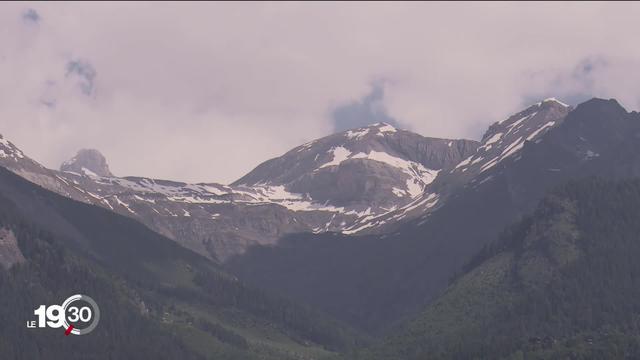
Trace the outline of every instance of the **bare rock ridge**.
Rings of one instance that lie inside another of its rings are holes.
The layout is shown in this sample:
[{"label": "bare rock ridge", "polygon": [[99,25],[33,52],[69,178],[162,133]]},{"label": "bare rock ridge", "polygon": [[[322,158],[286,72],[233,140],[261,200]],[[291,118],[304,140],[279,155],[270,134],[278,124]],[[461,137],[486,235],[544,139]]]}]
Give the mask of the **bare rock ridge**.
[{"label": "bare rock ridge", "polygon": [[479,142],[468,140],[456,140],[429,138],[408,131],[397,129],[387,123],[379,123],[370,126],[331,135],[299,146],[279,157],[264,162],[232,185],[254,186],[258,185],[281,186],[293,193],[306,194],[319,203],[326,203],[336,206],[353,207],[361,211],[369,209],[373,213],[378,213],[398,206],[421,194],[424,189],[442,170],[451,168],[463,159],[476,151]]},{"label": "bare rock ridge", "polygon": [[109,167],[105,158],[98,150],[92,149],[80,149],[73,158],[63,163],[60,167],[60,171],[67,172],[71,172],[88,175],[95,175],[103,177],[113,177],[113,174],[110,172]]},{"label": "bare rock ridge", "polygon": [[532,105],[521,111],[491,125],[485,133],[481,141],[469,154],[445,171],[441,171],[435,179],[425,187],[423,193],[415,198],[409,203],[378,216],[359,220],[343,233],[353,233],[388,232],[390,227],[395,227],[405,221],[419,217],[425,217],[446,203],[448,198],[462,188],[469,186],[475,186],[490,179],[491,175],[490,169],[499,166],[505,161],[519,158],[526,143],[537,142],[551,129],[559,125],[573,108],[553,98],[549,98]]},{"label": "bare rock ridge", "polygon": [[328,136],[297,147],[281,156],[267,161],[238,181],[230,185],[210,183],[192,184],[139,177],[117,177],[100,175],[105,173],[96,165],[105,164],[101,161],[86,162],[80,154],[63,166],[61,172],[52,172],[47,176],[27,175],[43,186],[56,189],[61,193],[79,200],[101,206],[137,219],[153,229],[191,249],[213,258],[224,260],[230,256],[240,254],[253,245],[273,245],[286,234],[304,232],[344,232],[355,223],[405,205],[421,194],[440,172],[449,170],[463,159],[476,151],[478,141],[428,138],[381,123]]}]

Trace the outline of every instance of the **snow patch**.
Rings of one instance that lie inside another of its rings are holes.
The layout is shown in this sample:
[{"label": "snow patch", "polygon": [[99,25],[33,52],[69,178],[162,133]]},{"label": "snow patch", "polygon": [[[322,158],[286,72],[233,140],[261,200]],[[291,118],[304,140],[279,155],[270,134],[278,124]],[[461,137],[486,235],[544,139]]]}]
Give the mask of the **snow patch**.
[{"label": "snow patch", "polygon": [[314,140],[314,141],[309,142],[302,145],[297,148],[296,152],[301,152],[306,150],[312,147],[313,145],[318,140]]},{"label": "snow patch", "polygon": [[488,150],[493,146],[491,145],[497,142],[502,138],[503,134],[504,133],[496,133],[498,134],[494,134],[491,138],[487,139],[484,143],[480,148],[481,149]]},{"label": "snow patch", "polygon": [[397,197],[402,197],[406,196],[407,192],[404,190],[400,189],[396,187],[394,187],[393,186],[392,191]]},{"label": "snow patch", "polygon": [[500,156],[500,160],[501,160],[511,155],[522,148],[524,144],[524,141],[522,137],[519,137],[519,138],[510,144],[507,148],[503,150],[502,154]]},{"label": "snow patch", "polygon": [[557,99],[553,97],[549,98],[546,99],[542,101],[544,102],[554,102],[559,104],[563,106],[564,107],[569,107],[569,105],[560,101]]},{"label": "snow patch", "polygon": [[125,208],[130,212],[133,214],[136,214],[136,212],[131,209],[128,204],[122,201],[117,197],[119,196],[114,195],[113,197],[119,205],[123,206]]},{"label": "snow patch", "polygon": [[535,113],[530,114],[519,119],[510,125],[508,126],[509,130],[507,133],[509,133],[513,131],[515,129],[523,124],[523,122],[524,122],[534,117],[537,113],[538,112],[533,112]]},{"label": "snow patch", "polygon": [[364,128],[362,129],[350,130],[345,133],[345,136],[349,139],[358,139],[365,136],[370,132],[370,128]]},{"label": "snow patch", "polygon": [[148,202],[154,204],[155,204],[155,200],[150,199],[146,199],[137,195],[134,195],[134,198],[138,200]]},{"label": "snow patch", "polygon": [[336,166],[340,165],[343,161],[347,160],[352,153],[347,149],[341,146],[331,148],[330,153],[331,151],[333,157],[331,161],[326,163],[319,167],[323,168],[331,166]]},{"label": "snow patch", "polygon": [[469,164],[472,165],[473,165],[480,162],[480,161],[484,160],[484,157],[478,157],[478,158],[474,160]]},{"label": "snow patch", "polygon": [[500,159],[500,157],[495,157],[490,161],[482,166],[480,169],[480,173],[481,173],[491,168],[497,164]]},{"label": "snow patch", "polygon": [[376,124],[378,131],[377,135],[380,136],[385,136],[386,133],[393,133],[397,132],[397,129],[394,127],[388,124],[384,123],[378,123],[380,124]]},{"label": "snow patch", "polygon": [[413,198],[421,194],[423,190],[424,186],[423,186],[414,179],[409,179],[406,181],[406,185],[407,191],[410,195]]},{"label": "snow patch", "polygon": [[475,155],[476,154],[474,154],[465,159],[456,165],[455,169],[457,169],[466,166],[470,163],[472,159]]},{"label": "snow patch", "polygon": [[552,127],[554,124],[555,126],[555,121],[550,121],[535,131],[527,137],[527,141],[528,139],[529,141],[535,138],[538,134],[546,129]]},{"label": "snow patch", "polygon": [[86,175],[90,177],[100,177],[97,174],[90,170],[84,167],[82,167],[81,171],[82,171],[84,175]]}]

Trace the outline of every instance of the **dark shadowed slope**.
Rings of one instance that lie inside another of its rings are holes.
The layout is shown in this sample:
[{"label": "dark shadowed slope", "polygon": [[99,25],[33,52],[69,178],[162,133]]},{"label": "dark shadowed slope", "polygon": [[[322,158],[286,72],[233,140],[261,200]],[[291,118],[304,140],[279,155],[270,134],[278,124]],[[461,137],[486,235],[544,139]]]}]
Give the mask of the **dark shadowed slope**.
[{"label": "dark shadowed slope", "polygon": [[473,260],[443,295],[405,328],[376,348],[362,353],[360,359],[622,359],[637,359],[640,355],[640,264],[637,260],[640,255],[640,180],[613,182],[592,179],[567,184],[544,198],[533,214],[510,228],[496,241],[487,246]]},{"label": "dark shadowed slope", "polygon": [[445,204],[426,216],[405,224],[392,234],[384,235],[353,237],[334,234],[289,236],[276,247],[257,248],[231,262],[231,267],[241,278],[322,308],[342,319],[369,331],[384,331],[400,320],[409,316],[436,297],[447,285],[450,279],[470,257],[495,238],[504,227],[530,211],[548,190],[567,181],[596,175],[607,178],[626,178],[640,175],[640,114],[627,112],[614,100],[593,99],[578,106],[561,123],[533,141],[524,141],[519,152],[500,161],[449,196]]},{"label": "dark shadowed slope", "polygon": [[[13,354],[7,358],[49,359],[66,358],[130,358],[135,354],[142,358],[281,359],[317,358],[335,351],[345,351],[356,344],[358,337],[352,332],[320,314],[291,302],[248,287],[234,277],[222,272],[207,259],[150,230],[137,222],[104,209],[74,201],[39,187],[4,169],[0,169],[0,228],[4,236],[1,259],[16,258],[15,242],[23,258],[0,266],[1,307],[3,324],[0,328],[3,354]],[[25,333],[24,323],[33,316],[34,304],[58,303],[74,293],[86,293],[96,299],[102,309],[102,320],[95,334],[86,335],[84,344],[64,337],[61,331]],[[15,235],[16,242],[7,241],[7,233]]]}]

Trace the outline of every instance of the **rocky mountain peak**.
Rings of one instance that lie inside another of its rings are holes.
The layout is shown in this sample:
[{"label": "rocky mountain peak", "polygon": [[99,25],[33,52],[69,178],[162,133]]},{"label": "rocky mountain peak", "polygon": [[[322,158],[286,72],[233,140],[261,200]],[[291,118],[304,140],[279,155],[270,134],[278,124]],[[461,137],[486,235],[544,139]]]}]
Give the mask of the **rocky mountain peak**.
[{"label": "rocky mountain peak", "polygon": [[96,149],[80,149],[73,158],[62,163],[60,170],[66,172],[73,172],[90,176],[113,177],[113,175],[110,171],[105,157]]},{"label": "rocky mountain peak", "polygon": [[617,119],[626,116],[627,112],[625,108],[615,99],[609,99],[593,98],[578,105],[575,110],[575,116],[579,116],[597,114],[597,117],[602,118]]},{"label": "rocky mountain peak", "polygon": [[528,107],[504,120],[492,124],[485,133],[477,152],[457,165],[455,170],[462,172],[467,171],[474,176],[487,170],[508,157],[515,156],[527,141],[532,142],[538,141],[542,135],[552,128],[558,126],[572,109],[572,107],[554,98],[549,98]]},{"label": "rocky mountain peak", "polygon": [[[468,184],[482,183],[493,176],[490,170],[494,168],[504,160],[518,159],[522,150],[527,142],[538,142],[551,129],[561,124],[573,108],[554,98],[548,98],[530,106],[523,110],[491,125],[485,133],[480,143],[474,143],[469,146],[465,156],[453,165],[444,166],[432,183],[426,184],[421,195],[405,205],[376,218],[366,219],[354,228],[359,229],[368,228],[368,232],[384,224],[394,224],[398,219],[409,218],[413,216],[419,216],[435,209],[434,205],[444,203],[447,197]],[[467,145],[459,141],[449,146],[456,146]]]},{"label": "rocky mountain peak", "polygon": [[25,158],[21,150],[20,150],[13,144],[7,140],[0,134],[0,159],[11,159],[15,161],[19,161],[19,159]]},{"label": "rocky mountain peak", "polygon": [[[548,119],[555,119],[562,118],[572,110],[572,107],[554,98],[548,98],[530,106],[523,110],[511,116],[504,120],[495,123],[490,126],[482,137],[482,143],[499,133],[511,132],[509,130],[513,128],[521,129],[525,130],[537,127],[538,123]],[[530,121],[532,120],[539,120],[537,121]]]},{"label": "rocky mountain peak", "polygon": [[232,185],[254,186],[264,184],[275,186],[283,186],[292,193],[305,194],[316,202],[349,207],[353,206],[362,210],[370,209],[373,213],[401,205],[421,194],[424,187],[432,181],[441,170],[450,168],[475,151],[478,145],[476,141],[428,138],[405,130],[397,129],[388,123],[377,123],[371,125],[334,134],[307,143],[297,147],[283,155],[265,162]]}]

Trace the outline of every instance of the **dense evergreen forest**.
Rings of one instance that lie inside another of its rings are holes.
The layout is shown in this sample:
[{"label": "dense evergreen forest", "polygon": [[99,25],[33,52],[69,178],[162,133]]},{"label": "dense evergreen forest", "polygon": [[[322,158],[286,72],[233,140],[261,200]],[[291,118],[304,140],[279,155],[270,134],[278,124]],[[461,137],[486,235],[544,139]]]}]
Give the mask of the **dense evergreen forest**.
[{"label": "dense evergreen forest", "polygon": [[[79,203],[46,191],[0,168],[0,227],[14,233],[25,261],[7,269],[0,267],[0,358],[5,359],[243,359],[318,359],[361,346],[364,340],[353,331],[320,313],[287,300],[247,286],[236,278],[225,273],[208,260],[149,230],[135,221],[89,205]],[[54,305],[77,293],[88,294],[98,302],[102,315],[99,326],[88,336],[66,336],[61,329],[26,329],[26,321],[34,319],[33,311],[41,304]]]},{"label": "dense evergreen forest", "polygon": [[446,292],[417,319],[413,321],[401,332],[389,338],[381,345],[360,353],[359,359],[640,359],[640,234],[640,180],[613,182],[595,179],[568,183],[546,196],[534,213],[506,230],[498,240],[483,249],[453,281]]},{"label": "dense evergreen forest", "polygon": [[[0,347],[3,359],[114,358],[126,359],[135,354],[148,358],[174,358],[195,359],[199,357],[185,347],[181,340],[166,327],[149,316],[144,316],[141,310],[143,302],[135,303],[136,293],[115,278],[71,255],[56,243],[50,235],[26,224],[17,224],[10,227],[16,234],[27,261],[7,271],[0,267],[0,317],[3,324],[0,328]],[[33,311],[41,304],[59,304],[68,296],[77,293],[86,293],[98,300],[103,316],[94,333],[83,337],[65,336],[62,329],[26,329],[26,321],[34,319]],[[9,224],[4,216],[0,221],[4,227]]]}]

